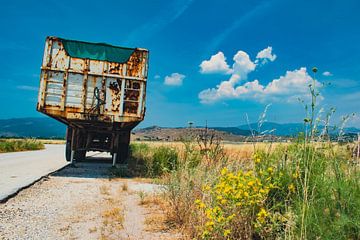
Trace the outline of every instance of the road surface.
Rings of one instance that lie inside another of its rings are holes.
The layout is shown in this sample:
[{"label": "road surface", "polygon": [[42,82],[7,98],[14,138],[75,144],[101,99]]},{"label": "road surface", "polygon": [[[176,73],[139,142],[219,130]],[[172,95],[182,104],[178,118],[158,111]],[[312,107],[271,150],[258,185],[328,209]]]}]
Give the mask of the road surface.
[{"label": "road surface", "polygon": [[[0,203],[0,239],[6,240],[51,239],[63,240],[74,239],[126,239],[149,240],[170,240],[183,239],[180,232],[168,225],[161,193],[163,187],[151,183],[152,179],[144,179],[138,178],[130,179],[118,178],[111,175],[112,164],[110,156],[103,153],[89,152],[87,161],[76,163],[76,167],[66,167],[26,188],[4,203]],[[4,165],[7,170],[18,171],[16,174],[35,174],[30,168],[43,168],[43,172],[37,172],[38,177],[49,171],[51,164],[54,169],[65,164],[63,160],[63,146],[52,145],[43,151],[22,153],[0,154],[0,174],[6,172],[7,177],[0,175],[2,179],[14,181],[10,174],[3,170]],[[19,170],[19,165],[24,165],[22,171]],[[2,184],[0,189],[5,186],[9,184]],[[22,177],[20,182],[25,181]]]},{"label": "road surface", "polygon": [[7,153],[0,153],[0,201],[15,193],[20,189],[30,184],[44,176],[61,168],[68,164],[65,159],[64,154],[65,145],[60,145],[55,144],[51,145],[45,145],[45,150]]}]

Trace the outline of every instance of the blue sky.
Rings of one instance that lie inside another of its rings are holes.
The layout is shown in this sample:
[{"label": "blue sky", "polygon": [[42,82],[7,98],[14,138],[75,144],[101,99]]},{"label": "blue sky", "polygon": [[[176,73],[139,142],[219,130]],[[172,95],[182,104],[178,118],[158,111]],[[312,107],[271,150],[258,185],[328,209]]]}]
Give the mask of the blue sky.
[{"label": "blue sky", "polygon": [[[0,57],[2,90],[0,95],[1,107],[0,118],[43,116],[36,112],[37,91],[45,37],[49,35],[78,40],[109,43],[122,46],[146,48],[150,50],[150,69],[148,79],[147,108],[146,120],[140,125],[183,126],[190,120],[201,126],[207,121],[210,126],[235,126],[245,123],[245,115],[249,115],[250,121],[255,121],[266,105],[271,104],[267,117],[269,121],[284,122],[301,122],[304,117],[304,108],[295,98],[308,99],[306,87],[312,76],[311,68],[316,65],[319,70],[316,77],[319,85],[323,82],[330,83],[322,92],[320,104],[326,110],[332,107],[338,108],[333,121],[338,121],[342,115],[350,113],[360,114],[360,16],[360,2],[356,0],[291,1],[287,0],[261,1],[228,1],[183,0],[151,1],[12,1],[2,2],[0,18],[1,33],[0,38]],[[359,117],[355,116],[348,124],[360,127]]]}]

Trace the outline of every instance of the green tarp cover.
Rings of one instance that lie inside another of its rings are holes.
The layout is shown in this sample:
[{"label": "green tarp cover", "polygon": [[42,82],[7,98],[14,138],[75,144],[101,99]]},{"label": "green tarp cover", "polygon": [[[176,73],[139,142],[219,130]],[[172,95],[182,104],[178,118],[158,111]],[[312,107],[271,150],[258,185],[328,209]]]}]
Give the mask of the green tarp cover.
[{"label": "green tarp cover", "polygon": [[66,52],[72,57],[77,58],[97,60],[106,61],[112,62],[123,63],[127,62],[135,49],[131,48],[118,47],[103,43],[91,43],[72,40],[60,39],[62,42]]}]

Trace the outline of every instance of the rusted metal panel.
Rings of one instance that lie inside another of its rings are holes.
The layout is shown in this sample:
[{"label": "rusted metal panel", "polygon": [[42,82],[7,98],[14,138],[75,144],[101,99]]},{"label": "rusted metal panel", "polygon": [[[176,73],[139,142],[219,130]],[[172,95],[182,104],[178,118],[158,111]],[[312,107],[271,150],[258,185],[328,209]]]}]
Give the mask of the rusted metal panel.
[{"label": "rusted metal panel", "polygon": [[136,49],[127,62],[121,63],[71,57],[67,53],[62,43],[61,39],[54,37],[48,37],[46,40],[43,61],[41,69],[40,85],[37,109],[42,112],[55,118],[60,118],[64,121],[72,122],[70,121],[92,120],[108,122],[134,122],[143,120],[144,116],[145,102],[145,94],[148,66],[148,51],[145,49]]}]

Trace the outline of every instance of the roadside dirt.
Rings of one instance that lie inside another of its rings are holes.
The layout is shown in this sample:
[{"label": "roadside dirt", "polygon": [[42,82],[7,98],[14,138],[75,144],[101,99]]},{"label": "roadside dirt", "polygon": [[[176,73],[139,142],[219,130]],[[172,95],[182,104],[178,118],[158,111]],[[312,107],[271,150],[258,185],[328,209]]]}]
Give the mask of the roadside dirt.
[{"label": "roadside dirt", "polygon": [[181,239],[181,235],[162,227],[148,227],[149,223],[153,224],[155,219],[157,225],[162,225],[157,219],[165,214],[155,205],[149,202],[145,203],[145,199],[159,194],[161,190],[159,186],[149,183],[142,179],[108,179],[109,166],[104,164],[82,163],[76,168],[67,168],[37,183],[31,187],[21,192],[15,197],[0,206],[0,239],[132,239],[147,239],[151,240],[164,239]]}]

